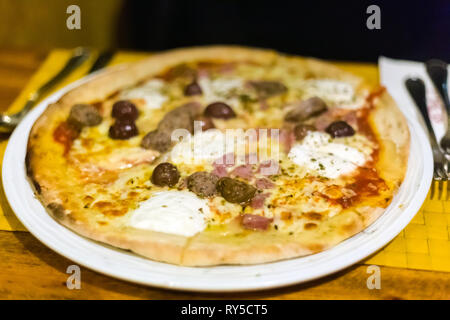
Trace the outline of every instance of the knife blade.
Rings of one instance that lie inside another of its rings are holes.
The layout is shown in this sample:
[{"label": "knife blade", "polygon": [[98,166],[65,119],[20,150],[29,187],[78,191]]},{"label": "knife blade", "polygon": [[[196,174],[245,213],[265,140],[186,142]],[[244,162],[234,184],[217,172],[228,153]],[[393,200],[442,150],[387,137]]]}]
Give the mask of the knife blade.
[{"label": "knife blade", "polygon": [[98,70],[103,68],[108,65],[108,64],[114,56],[116,52],[113,50],[107,50],[100,53],[96,60],[91,67],[88,72],[89,74],[94,72]]}]

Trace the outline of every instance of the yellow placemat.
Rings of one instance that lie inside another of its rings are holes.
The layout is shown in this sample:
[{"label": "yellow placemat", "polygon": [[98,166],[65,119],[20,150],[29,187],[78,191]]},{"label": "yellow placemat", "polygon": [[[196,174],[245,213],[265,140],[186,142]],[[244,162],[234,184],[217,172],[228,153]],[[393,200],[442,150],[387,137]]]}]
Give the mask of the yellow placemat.
[{"label": "yellow placemat", "polygon": [[[364,261],[364,263],[406,268],[419,269],[450,272],[450,201],[429,200],[429,196],[420,210],[411,222],[392,242],[372,256]],[[70,56],[70,50],[53,50],[9,109],[12,112],[17,111],[24,103],[29,93],[34,90],[46,81],[59,70],[60,70]],[[1,189],[0,198],[0,230],[17,231],[26,231],[23,225],[19,222],[10,208],[4,195],[3,189]],[[379,82],[377,66],[371,64],[351,63],[335,63],[342,68],[364,77],[374,84]],[[115,55],[109,65],[136,61],[148,55],[148,53],[140,53],[120,52]],[[70,75],[56,90],[85,75],[96,58],[95,53],[86,63]],[[2,160],[7,141],[0,141],[0,158]]]}]

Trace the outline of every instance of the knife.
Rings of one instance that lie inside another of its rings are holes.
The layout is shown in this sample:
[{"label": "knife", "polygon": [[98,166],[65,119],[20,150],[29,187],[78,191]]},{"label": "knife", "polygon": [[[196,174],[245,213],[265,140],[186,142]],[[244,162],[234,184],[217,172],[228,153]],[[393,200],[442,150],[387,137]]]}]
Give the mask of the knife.
[{"label": "knife", "polygon": [[96,60],[91,67],[88,72],[89,74],[94,72],[98,70],[103,68],[108,65],[108,64],[114,56],[116,52],[112,50],[107,50],[100,53]]},{"label": "knife", "polygon": [[89,56],[90,52],[87,48],[79,47],[74,50],[72,56],[63,68],[47,82],[31,94],[25,104],[20,111],[14,114],[6,115],[8,114],[0,114],[0,132],[7,133],[12,132],[22,119],[35,104],[41,98],[51,89],[57,84],[65,78],[74,70],[80,66]]}]

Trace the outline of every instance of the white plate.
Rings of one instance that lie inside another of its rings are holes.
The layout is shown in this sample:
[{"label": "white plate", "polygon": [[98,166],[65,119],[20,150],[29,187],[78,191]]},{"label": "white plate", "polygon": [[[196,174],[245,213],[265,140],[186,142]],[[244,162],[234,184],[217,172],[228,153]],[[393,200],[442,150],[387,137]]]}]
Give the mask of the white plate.
[{"label": "white plate", "polygon": [[55,251],[78,264],[110,276],[137,283],[173,289],[199,291],[245,291],[278,287],[308,281],[336,272],[360,261],[387,244],[405,227],[419,210],[428,192],[432,177],[432,153],[424,131],[416,121],[408,120],[411,134],[411,148],[406,177],[399,191],[384,214],[365,230],[330,249],[314,255],[278,262],[248,266],[224,266],[195,268],[178,266],[152,261],[122,250],[84,238],[64,227],[51,218],[39,201],[34,196],[33,191],[27,179],[24,162],[28,137],[32,125],[49,103],[56,101],[63,93],[96,76],[91,75],[57,92],[38,105],[20,124],[11,136],[4,157],[2,174],[4,190],[12,209],[26,228],[43,243]]}]

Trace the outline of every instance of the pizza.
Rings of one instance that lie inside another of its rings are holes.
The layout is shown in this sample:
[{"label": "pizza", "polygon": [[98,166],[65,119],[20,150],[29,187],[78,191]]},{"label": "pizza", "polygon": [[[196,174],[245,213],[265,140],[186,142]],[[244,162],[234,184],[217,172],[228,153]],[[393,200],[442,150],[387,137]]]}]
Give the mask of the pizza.
[{"label": "pizza", "polygon": [[229,46],[213,46],[174,50],[154,55],[136,63],[113,67],[66,93],[56,102],[49,105],[35,123],[30,133],[25,161],[28,175],[37,196],[50,214],[63,225],[88,238],[139,254],[150,259],[178,265],[195,266],[263,263],[313,254],[327,249],[365,229],[385,211],[403,181],[408,161],[410,137],[406,120],[384,88],[370,86],[361,78],[320,60],[285,55],[269,50]]}]

